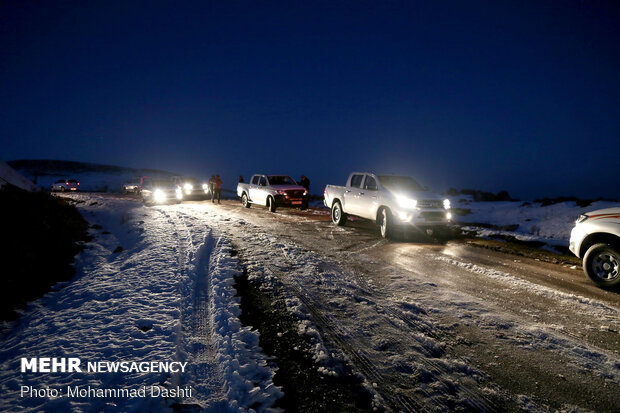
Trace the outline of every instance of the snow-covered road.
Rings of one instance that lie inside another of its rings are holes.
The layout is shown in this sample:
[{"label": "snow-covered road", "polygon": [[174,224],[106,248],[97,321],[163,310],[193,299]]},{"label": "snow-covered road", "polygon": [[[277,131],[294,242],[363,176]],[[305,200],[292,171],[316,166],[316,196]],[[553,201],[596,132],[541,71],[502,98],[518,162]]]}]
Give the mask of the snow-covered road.
[{"label": "snow-covered road", "polygon": [[[205,201],[147,208],[128,198],[80,194],[72,196],[85,202],[78,204],[89,220],[102,226],[98,236],[79,259],[78,276],[31,306],[17,325],[5,329],[1,354],[2,410],[77,407],[83,410],[161,410],[179,403],[211,409],[268,409],[281,394],[272,381],[273,373],[258,345],[257,334],[240,325],[232,276],[246,271],[251,280],[273,290],[274,285],[299,321],[299,333],[311,342],[314,357],[324,375],[339,375],[342,363],[349,363],[363,378],[378,408],[402,411],[442,411],[459,409],[480,411],[580,409],[610,412],[620,404],[620,300],[617,294],[592,288],[577,270],[455,243],[445,245],[384,241],[368,223],[353,220],[348,227],[335,227],[321,211],[281,211],[272,215],[262,208],[243,209],[237,202],[227,201],[218,206]],[[19,374],[19,358],[45,355],[100,360],[171,360],[189,362],[185,374]],[[195,390],[191,399],[55,399],[18,397],[20,386],[55,387],[90,384],[98,387],[155,385],[167,388],[190,386]]]},{"label": "snow-covered road", "polygon": [[[232,277],[239,272],[238,261],[230,257],[230,242],[218,236],[201,220],[192,221],[181,216],[171,207],[146,208],[132,200],[94,195],[73,195],[86,218],[96,226],[94,240],[79,257],[76,276],[33,304],[15,325],[5,326],[2,339],[0,384],[1,388],[0,411],[34,410],[129,411],[159,411],[185,405],[228,411],[269,408],[281,393],[272,383],[273,371],[267,367],[264,355],[258,347],[258,335],[240,325],[238,303]],[[83,362],[187,362],[185,372],[47,373],[20,373],[21,357],[79,357]],[[68,388],[86,388],[101,389],[136,389],[156,387],[159,397],[69,397]],[[23,387],[59,390],[58,397],[37,397],[30,391],[23,393]],[[165,397],[169,389],[191,389],[191,397]]]}]

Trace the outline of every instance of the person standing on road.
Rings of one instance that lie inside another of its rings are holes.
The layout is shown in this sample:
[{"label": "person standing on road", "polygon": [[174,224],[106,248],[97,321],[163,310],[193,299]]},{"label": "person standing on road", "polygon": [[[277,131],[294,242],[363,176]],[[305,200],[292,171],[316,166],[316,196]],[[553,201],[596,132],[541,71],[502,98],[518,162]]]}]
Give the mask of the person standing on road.
[{"label": "person standing on road", "polygon": [[220,204],[221,196],[221,191],[222,181],[219,175],[216,175],[213,181],[212,204],[213,203],[215,203],[215,198],[217,197],[218,204]]},{"label": "person standing on road", "polygon": [[301,186],[305,187],[309,194],[310,180],[304,175],[302,175],[301,178],[300,182],[299,182]]},{"label": "person standing on road", "polygon": [[245,182],[243,177],[244,176],[240,175],[239,174],[238,183],[243,183]]},{"label": "person standing on road", "polygon": [[213,175],[211,175],[210,180],[209,178],[208,185],[209,191],[212,197],[213,197],[213,192],[215,176]]}]

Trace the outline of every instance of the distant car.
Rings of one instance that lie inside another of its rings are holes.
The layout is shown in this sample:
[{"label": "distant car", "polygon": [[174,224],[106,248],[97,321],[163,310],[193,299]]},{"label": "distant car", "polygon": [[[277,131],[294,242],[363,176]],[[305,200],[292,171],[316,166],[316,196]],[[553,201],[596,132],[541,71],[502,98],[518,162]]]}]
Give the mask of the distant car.
[{"label": "distant car", "polygon": [[173,181],[168,179],[163,179],[143,178],[141,185],[141,192],[142,201],[146,204],[162,204],[175,202],[176,203],[180,203],[184,197],[180,186]]},{"label": "distant car", "polygon": [[237,190],[237,194],[242,204],[246,208],[250,208],[251,204],[267,206],[270,212],[275,212],[277,207],[288,207],[299,208],[304,210],[308,208],[308,192],[306,188],[296,183],[296,181],[289,176],[285,175],[262,175],[258,174],[252,176],[250,183],[238,183]]},{"label": "distant car", "polygon": [[140,191],[140,186],[141,182],[140,178],[137,178],[127,182],[123,185],[123,193],[127,194],[129,193],[138,194]]},{"label": "distant car", "polygon": [[191,177],[184,177],[176,176],[171,179],[182,188],[184,199],[195,198],[203,198],[207,197],[210,191],[209,186],[207,181],[201,181],[195,178]]},{"label": "distant car", "polygon": [[586,275],[596,284],[602,287],[613,287],[620,286],[620,207],[616,207],[589,212],[579,216],[571,233],[569,248],[576,256],[583,259],[583,268]]},{"label": "distant car", "polygon": [[52,192],[57,191],[63,192],[68,191],[79,191],[80,182],[75,179],[64,179],[56,181],[52,184],[51,189]]}]

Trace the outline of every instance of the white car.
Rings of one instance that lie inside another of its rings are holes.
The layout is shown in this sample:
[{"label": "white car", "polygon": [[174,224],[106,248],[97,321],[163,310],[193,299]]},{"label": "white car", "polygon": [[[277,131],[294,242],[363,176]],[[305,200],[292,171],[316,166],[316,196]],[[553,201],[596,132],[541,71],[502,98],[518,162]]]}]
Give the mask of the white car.
[{"label": "white car", "polygon": [[136,178],[132,180],[127,182],[123,185],[123,193],[126,194],[132,193],[133,194],[138,194],[139,192],[140,184],[141,180],[140,178]]},{"label": "white car", "polygon": [[183,199],[183,193],[181,187],[171,180],[169,179],[158,179],[148,178],[144,177],[142,181],[141,196],[144,204],[153,204],[180,203]]},{"label": "white car", "polygon": [[589,212],[579,216],[571,233],[569,248],[576,256],[583,259],[583,268],[585,273],[593,282],[602,287],[614,287],[620,285],[620,207],[616,207]]},{"label": "white car", "polygon": [[209,195],[210,191],[209,185],[207,181],[201,181],[195,178],[190,177],[186,177],[174,176],[172,179],[175,184],[182,188],[184,198],[190,199],[191,198],[205,198]]},{"label": "white car", "polygon": [[53,183],[51,187],[51,192],[58,191],[62,192],[69,191],[78,191],[80,184],[78,180],[74,179],[62,179]]}]

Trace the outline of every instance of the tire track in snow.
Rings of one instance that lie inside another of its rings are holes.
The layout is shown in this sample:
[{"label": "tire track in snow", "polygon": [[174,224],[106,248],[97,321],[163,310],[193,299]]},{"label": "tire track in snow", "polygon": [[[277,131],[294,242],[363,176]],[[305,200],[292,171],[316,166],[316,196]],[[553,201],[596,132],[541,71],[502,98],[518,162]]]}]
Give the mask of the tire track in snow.
[{"label": "tire track in snow", "polygon": [[[319,295],[311,293],[300,281],[306,279],[303,274],[297,274],[301,266],[294,260],[297,258],[306,265],[315,261],[304,256],[296,257],[292,256],[291,250],[300,250],[296,247],[285,247],[283,243],[266,234],[256,234],[257,237],[271,244],[270,251],[279,252],[277,260],[272,257],[269,261],[284,262],[284,266],[258,260],[258,264],[273,276],[288,285],[310,313],[314,321],[336,345],[343,352],[352,360],[354,365],[368,378],[393,409],[400,411],[415,411],[428,410],[443,411],[452,409],[452,400],[443,399],[444,395],[428,392],[424,389],[417,389],[416,395],[403,394],[402,390],[393,382],[394,378],[383,375],[381,366],[373,361],[373,356],[365,350],[367,343],[363,342],[363,337],[358,338],[359,331],[347,328],[325,314],[325,309],[329,307]],[[436,355],[426,347],[427,342],[418,342],[416,348],[419,357],[415,361],[422,364],[426,370],[432,374],[434,379],[448,389],[467,397],[463,401],[468,408],[480,411],[496,411],[497,407],[477,393],[444,377],[449,377],[452,372],[446,371],[446,368],[433,360]],[[377,315],[399,330],[407,329],[411,334],[401,333],[416,342],[416,333],[430,331],[431,327],[415,322],[389,306],[377,304],[377,296],[373,295],[371,301],[379,310]],[[365,288],[356,285],[356,294],[360,291],[376,293],[376,287],[365,284]],[[337,279],[347,279],[342,269],[337,268]],[[394,317],[403,323],[395,323],[391,318]],[[257,254],[246,249],[246,254]],[[358,275],[357,280],[361,279]]]}]

